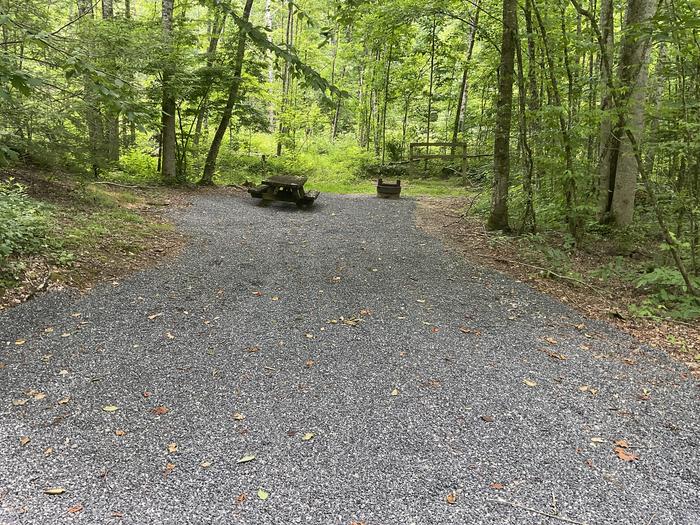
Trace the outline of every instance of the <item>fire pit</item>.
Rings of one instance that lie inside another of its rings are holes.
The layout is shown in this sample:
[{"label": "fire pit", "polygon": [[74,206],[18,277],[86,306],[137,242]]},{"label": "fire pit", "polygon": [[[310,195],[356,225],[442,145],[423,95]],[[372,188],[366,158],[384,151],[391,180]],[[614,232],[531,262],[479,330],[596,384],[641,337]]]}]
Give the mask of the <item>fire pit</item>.
[{"label": "fire pit", "polygon": [[377,184],[377,195],[379,198],[392,199],[399,199],[401,191],[401,183],[400,179],[393,183],[385,182],[380,177]]}]

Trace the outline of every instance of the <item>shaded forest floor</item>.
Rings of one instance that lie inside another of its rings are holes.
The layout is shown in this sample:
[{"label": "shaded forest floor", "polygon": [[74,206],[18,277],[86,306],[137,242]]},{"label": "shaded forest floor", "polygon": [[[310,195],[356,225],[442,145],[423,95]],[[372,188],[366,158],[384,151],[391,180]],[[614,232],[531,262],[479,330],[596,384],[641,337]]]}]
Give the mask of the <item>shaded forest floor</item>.
[{"label": "shaded forest floor", "polygon": [[12,257],[13,272],[0,273],[0,310],[23,302],[42,290],[69,287],[85,290],[102,281],[113,280],[137,270],[151,266],[164,256],[178,252],[186,240],[163,215],[169,207],[186,205],[188,201],[187,191],[156,187],[134,187],[101,182],[91,182],[63,172],[46,171],[27,168],[0,172],[0,180],[13,180],[26,187],[28,195],[40,203],[40,209],[47,217],[49,229],[43,248],[35,254]]},{"label": "shaded forest floor", "polygon": [[647,319],[634,316],[628,312],[628,306],[641,303],[647,296],[629,280],[612,273],[604,279],[589,278],[590,275],[615,264],[615,256],[603,245],[573,252],[566,260],[566,268],[560,268],[547,256],[554,250],[562,250],[563,241],[561,237],[553,234],[538,238],[538,244],[523,238],[511,237],[485,230],[482,218],[464,213],[471,200],[467,198],[442,198],[422,197],[419,203],[416,219],[418,226],[429,233],[435,235],[475,264],[493,268],[556,298],[592,318],[610,323],[651,346],[665,350],[686,364],[694,375],[700,376],[700,322]]}]

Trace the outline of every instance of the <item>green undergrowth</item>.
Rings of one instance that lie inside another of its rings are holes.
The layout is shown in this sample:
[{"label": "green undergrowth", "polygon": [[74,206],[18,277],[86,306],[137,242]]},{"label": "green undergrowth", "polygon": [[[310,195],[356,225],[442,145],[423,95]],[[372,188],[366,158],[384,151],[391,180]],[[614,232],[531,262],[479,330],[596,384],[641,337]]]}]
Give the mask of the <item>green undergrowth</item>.
[{"label": "green undergrowth", "polygon": [[[99,273],[99,265],[120,265],[119,258],[141,253],[162,233],[172,227],[151,219],[138,211],[145,198],[128,190],[93,184],[88,180],[67,174],[23,173],[21,183],[11,179],[0,181],[0,294],[22,283],[28,273],[50,267],[53,280],[80,281],[86,273]],[[158,199],[151,195],[148,199]]]}]

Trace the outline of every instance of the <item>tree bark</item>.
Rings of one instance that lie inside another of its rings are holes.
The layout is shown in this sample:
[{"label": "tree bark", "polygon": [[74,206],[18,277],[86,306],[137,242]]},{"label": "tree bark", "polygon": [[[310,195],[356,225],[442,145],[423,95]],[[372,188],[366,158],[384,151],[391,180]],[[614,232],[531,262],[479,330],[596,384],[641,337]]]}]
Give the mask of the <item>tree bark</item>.
[{"label": "tree bark", "polygon": [[[203,185],[209,185],[213,184],[213,177],[215,173],[216,164],[222,141],[229,126],[234,106],[238,102],[240,87],[242,80],[242,70],[245,53],[245,48],[248,34],[242,29],[239,29],[236,54],[234,61],[233,78],[229,90],[226,105],[220,122],[216,131],[205,162],[204,171],[203,175],[199,183]],[[243,12],[243,20],[247,22],[249,19],[253,4],[253,0],[247,0]]]},{"label": "tree bark", "polygon": [[[607,70],[603,59],[601,59],[600,67],[601,83],[601,103],[600,107],[602,115],[600,130],[599,175],[599,192],[598,212],[600,222],[607,222],[613,190],[610,186],[613,158],[614,141],[612,135],[612,122],[611,118],[612,100],[611,91],[608,87],[609,82]],[[602,34],[603,48],[600,52],[605,54],[608,64],[612,64],[612,58],[614,46],[614,7],[613,0],[601,0],[600,15],[600,29]]]},{"label": "tree bark", "polygon": [[[206,66],[209,71],[214,64],[219,41],[224,28],[227,16],[226,13],[220,15],[218,10],[216,10],[214,20],[212,24],[210,40],[208,45],[206,57]],[[205,89],[198,112],[193,139],[194,144],[196,147],[199,143],[205,117],[208,111],[208,102],[210,90],[210,82]]]},{"label": "tree bark", "polygon": [[[644,109],[646,97],[646,88],[648,77],[649,45],[650,38],[646,35],[639,37],[639,28],[655,15],[658,5],[658,0],[629,0],[625,21],[626,30],[623,36],[619,70],[620,86],[629,92],[627,126],[633,133],[640,146],[643,142],[644,120]],[[610,216],[613,223],[618,226],[626,226],[632,223],[639,170],[631,144],[623,129],[619,128],[615,135],[622,138],[619,144],[612,198],[610,204]]]},{"label": "tree bark", "polygon": [[508,201],[510,170],[510,137],[512,114],[513,85],[517,19],[517,0],[503,0],[503,26],[499,78],[497,110],[494,134],[494,184],[492,194],[492,206],[487,225],[487,229],[509,231]]},{"label": "tree bark", "polygon": [[[284,114],[287,108],[289,102],[290,80],[290,65],[286,60],[283,72],[283,97],[281,111],[282,114],[279,120],[279,133],[276,153],[278,157],[282,155],[283,149],[283,137],[288,131],[284,121],[286,117]],[[288,11],[285,44],[289,50],[293,45],[294,31],[294,3],[288,0]]]},{"label": "tree bark", "polygon": [[[164,181],[171,184],[177,182],[178,178],[177,168],[176,139],[176,100],[171,83],[173,76],[172,66],[168,63],[162,73],[162,83],[161,130],[161,149],[162,153],[161,174]],[[172,35],[174,0],[162,0],[162,26],[164,39],[169,47]]]}]

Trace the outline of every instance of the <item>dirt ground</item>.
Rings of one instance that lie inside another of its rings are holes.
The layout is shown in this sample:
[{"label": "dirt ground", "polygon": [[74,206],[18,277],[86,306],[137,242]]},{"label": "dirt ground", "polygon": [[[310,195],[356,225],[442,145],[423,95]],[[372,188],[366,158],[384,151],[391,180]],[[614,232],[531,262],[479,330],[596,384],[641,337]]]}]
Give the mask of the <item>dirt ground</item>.
[{"label": "dirt ground", "polygon": [[[614,278],[608,280],[603,284],[583,281],[553,272],[543,263],[524,253],[514,239],[487,231],[478,217],[464,215],[464,211],[469,205],[469,198],[439,198],[426,197],[420,198],[416,218],[417,225],[425,231],[442,239],[445,244],[476,264],[487,266],[529,284],[541,292],[546,293],[582,312],[592,319],[602,320],[612,324],[650,346],[663,349],[687,365],[692,374],[700,377],[700,363],[696,358],[700,353],[700,323],[686,323],[678,321],[658,321],[632,317],[627,311],[626,305],[639,302],[645,297],[632,283]],[[581,275],[606,263],[605,257],[613,258],[603,253],[579,253],[571,258],[572,269]]]}]

